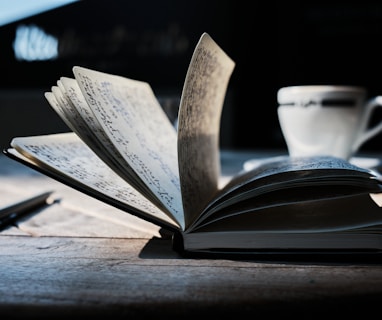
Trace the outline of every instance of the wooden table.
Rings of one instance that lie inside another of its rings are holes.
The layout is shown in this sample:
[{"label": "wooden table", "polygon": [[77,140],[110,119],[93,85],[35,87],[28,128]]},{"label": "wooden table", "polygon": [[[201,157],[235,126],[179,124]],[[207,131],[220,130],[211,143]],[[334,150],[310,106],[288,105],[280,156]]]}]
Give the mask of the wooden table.
[{"label": "wooden table", "polygon": [[[131,319],[179,317],[190,319],[205,316],[226,317],[250,316],[252,320],[258,317],[292,316],[307,319],[340,314],[348,316],[362,315],[366,319],[375,312],[378,318],[382,299],[382,264],[377,262],[277,261],[268,260],[192,259],[181,257],[171,250],[170,239],[157,237],[160,231],[153,225],[151,234],[140,228],[140,220],[88,197],[0,155],[0,205],[24,195],[52,189],[61,201],[41,210],[18,225],[0,232],[0,319],[29,319],[34,318],[65,319],[82,316],[107,316],[111,319]],[[241,169],[243,161],[252,157],[252,153],[229,153],[223,153],[222,160],[223,166],[228,174]]]}]

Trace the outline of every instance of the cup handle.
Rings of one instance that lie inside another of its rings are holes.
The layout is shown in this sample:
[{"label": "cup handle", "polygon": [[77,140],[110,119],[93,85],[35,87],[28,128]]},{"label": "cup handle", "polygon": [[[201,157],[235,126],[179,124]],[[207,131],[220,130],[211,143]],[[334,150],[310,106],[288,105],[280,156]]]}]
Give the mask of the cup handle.
[{"label": "cup handle", "polygon": [[367,127],[369,123],[370,118],[374,109],[378,107],[382,107],[382,96],[377,96],[367,101],[366,106],[366,111],[363,116],[361,120],[361,124],[360,128],[359,135],[355,141],[352,148],[354,154],[360,147],[365,142],[382,131],[382,121],[379,123],[368,129]]}]

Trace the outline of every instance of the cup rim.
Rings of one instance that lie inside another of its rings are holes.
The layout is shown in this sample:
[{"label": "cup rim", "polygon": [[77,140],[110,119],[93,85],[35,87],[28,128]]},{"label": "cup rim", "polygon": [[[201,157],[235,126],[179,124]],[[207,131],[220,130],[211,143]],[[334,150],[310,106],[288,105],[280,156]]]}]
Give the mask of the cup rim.
[{"label": "cup rim", "polygon": [[286,92],[290,93],[323,92],[357,92],[364,93],[366,92],[366,88],[361,86],[351,85],[294,85],[292,86],[285,86],[278,89],[279,94],[280,93],[284,93]]},{"label": "cup rim", "polygon": [[350,97],[364,99],[367,95],[367,90],[365,87],[352,85],[297,85],[293,86],[287,86],[279,88],[277,92],[277,98],[278,102],[282,104],[287,103],[291,103],[295,98],[300,97],[297,99],[311,99],[312,97],[316,97],[312,99],[320,99],[323,97],[338,97],[344,94]]}]

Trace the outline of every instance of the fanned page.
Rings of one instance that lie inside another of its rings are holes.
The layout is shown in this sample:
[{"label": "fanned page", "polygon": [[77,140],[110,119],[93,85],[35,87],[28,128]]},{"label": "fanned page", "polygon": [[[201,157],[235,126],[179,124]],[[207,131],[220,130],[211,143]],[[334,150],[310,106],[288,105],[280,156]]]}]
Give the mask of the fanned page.
[{"label": "fanned page", "polygon": [[218,190],[220,173],[219,138],[221,114],[228,84],[235,65],[228,55],[220,48],[208,34],[204,33],[201,37],[194,51],[187,73],[182,93],[178,123],[178,159],[184,212],[186,223],[186,229],[195,220]]},{"label": "fanned page", "polygon": [[[167,228],[174,228],[178,229],[177,223],[170,218],[163,212],[129,185],[112,170],[74,133],[62,133],[49,135],[30,137],[22,137],[14,138],[11,142],[11,146],[31,163],[45,172],[53,173],[55,177],[63,178],[64,182],[79,189],[84,190],[95,198],[99,198],[108,203],[122,209],[128,213],[132,213],[146,220]],[[10,153],[15,152],[10,149]],[[15,155],[20,158],[20,155],[16,154]]]},{"label": "fanned page", "polygon": [[58,86],[52,86],[52,92],[46,92],[45,96],[51,106],[68,126],[74,132],[111,168],[126,181],[159,207],[163,206],[159,201],[148,189],[136,175],[134,171],[126,165],[126,163],[118,150],[117,150],[103,130],[86,101],[75,79],[65,77],[61,77],[57,82]]},{"label": "fanned page", "polygon": [[184,220],[177,159],[176,131],[155,96],[148,83],[96,71],[76,66],[73,70],[75,78],[91,110],[104,131],[112,143],[118,150],[128,166],[132,169],[163,205],[165,209],[177,222],[183,231],[185,226]]}]

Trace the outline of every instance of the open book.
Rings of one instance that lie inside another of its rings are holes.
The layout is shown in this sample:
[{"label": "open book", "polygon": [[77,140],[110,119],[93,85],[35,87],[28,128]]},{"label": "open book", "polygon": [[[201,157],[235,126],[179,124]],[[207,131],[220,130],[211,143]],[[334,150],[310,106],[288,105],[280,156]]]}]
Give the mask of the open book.
[{"label": "open book", "polygon": [[222,109],[227,89],[235,64],[208,34],[204,33],[197,44],[190,62],[181,96],[177,129],[172,125],[148,83],[77,66],[73,67],[74,78],[61,77],[45,96],[50,105],[73,132],[12,138],[11,147],[3,151],[8,156],[104,202],[151,222],[173,233],[173,249],[185,253],[230,253],[234,254],[266,252],[379,252],[382,248],[382,210],[379,206],[382,189],[380,175],[340,159],[329,157],[295,158],[286,157],[273,162],[267,161],[249,171],[240,172],[224,185],[220,184],[219,132]]}]

